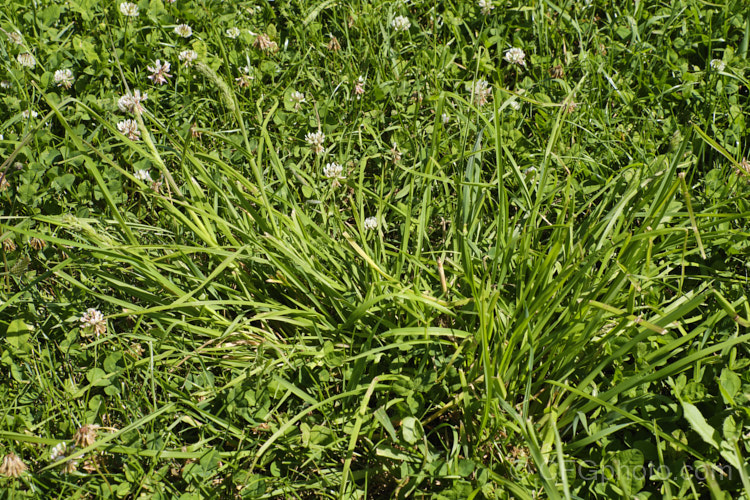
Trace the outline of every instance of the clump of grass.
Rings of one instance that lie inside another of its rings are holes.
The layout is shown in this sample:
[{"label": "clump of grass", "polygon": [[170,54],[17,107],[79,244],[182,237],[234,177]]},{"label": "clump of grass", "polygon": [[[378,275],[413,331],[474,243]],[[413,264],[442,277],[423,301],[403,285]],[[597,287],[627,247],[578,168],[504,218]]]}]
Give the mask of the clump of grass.
[{"label": "clump of grass", "polygon": [[[685,3],[687,17],[664,5],[615,6],[613,14],[589,2],[504,8],[488,3],[449,5],[360,4],[350,12],[330,2],[257,4],[181,1],[134,6],[19,4],[4,12],[3,120],[0,126],[3,265],[0,314],[4,335],[0,482],[20,495],[126,497],[505,498],[568,498],[748,496],[748,323],[747,236],[748,192],[744,122],[748,32],[743,7]],[[134,114],[140,134],[123,135],[116,126],[121,88],[148,88],[148,106]],[[149,79],[146,68],[158,59],[172,64],[169,76]],[[97,55],[113,46],[120,68]],[[53,76],[59,68],[71,69],[60,86]],[[20,53],[34,53],[35,65],[18,62]],[[176,61],[188,49],[200,59]]]}]

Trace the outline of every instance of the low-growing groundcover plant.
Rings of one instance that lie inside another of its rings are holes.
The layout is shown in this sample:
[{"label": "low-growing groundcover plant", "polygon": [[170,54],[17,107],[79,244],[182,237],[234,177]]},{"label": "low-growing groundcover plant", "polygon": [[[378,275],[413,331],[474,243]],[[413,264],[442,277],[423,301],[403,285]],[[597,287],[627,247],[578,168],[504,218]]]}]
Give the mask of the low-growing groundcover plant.
[{"label": "low-growing groundcover plant", "polygon": [[0,497],[26,498],[750,498],[750,304],[750,166],[747,134],[750,9],[745,3],[567,1],[394,2],[153,0],[10,1],[0,7],[0,196],[2,256],[0,370]]}]

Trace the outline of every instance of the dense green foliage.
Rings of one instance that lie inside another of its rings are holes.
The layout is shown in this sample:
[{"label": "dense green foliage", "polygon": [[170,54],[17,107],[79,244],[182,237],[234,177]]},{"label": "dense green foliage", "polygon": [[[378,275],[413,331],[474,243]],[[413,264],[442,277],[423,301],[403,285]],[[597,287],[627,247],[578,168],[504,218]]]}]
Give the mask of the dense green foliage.
[{"label": "dense green foliage", "polygon": [[750,498],[750,303],[750,168],[747,133],[750,8],[742,1],[614,2],[610,1],[400,2],[141,0],[138,5],[100,0],[8,0],[0,9],[0,175],[0,215],[3,264],[0,296],[0,456],[0,498],[655,498]]}]

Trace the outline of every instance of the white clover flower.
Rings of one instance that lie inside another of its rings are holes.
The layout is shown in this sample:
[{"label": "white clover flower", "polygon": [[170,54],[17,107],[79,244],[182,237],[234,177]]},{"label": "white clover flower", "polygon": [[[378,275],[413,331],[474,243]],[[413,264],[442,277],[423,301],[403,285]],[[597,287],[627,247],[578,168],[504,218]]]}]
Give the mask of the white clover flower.
[{"label": "white clover flower", "polygon": [[131,17],[139,17],[139,9],[137,5],[133,3],[129,2],[122,2],[119,6],[119,10],[124,16]]},{"label": "white clover flower", "polygon": [[254,70],[249,66],[246,66],[239,68],[241,73],[240,77],[234,79],[240,88],[244,88],[249,87],[254,79]]},{"label": "white clover flower", "polygon": [[278,50],[278,46],[276,42],[271,39],[267,34],[259,34],[253,42],[253,46],[264,52],[275,52]]},{"label": "white clover flower", "polygon": [[106,321],[102,313],[96,309],[92,308],[88,308],[84,314],[80,317],[80,328],[83,330],[92,330],[97,336],[106,333],[107,327]]},{"label": "white clover flower", "polygon": [[480,9],[482,14],[486,16],[490,14],[492,9],[494,9],[494,5],[492,5],[492,1],[490,0],[478,0],[478,2],[477,3]]},{"label": "white clover flower", "polygon": [[143,182],[152,182],[152,179],[148,170],[143,169],[139,169],[134,173],[134,177],[138,180],[142,181]]},{"label": "white clover flower", "polygon": [[141,94],[140,90],[135,89],[132,94],[129,92],[121,97],[118,101],[118,107],[122,112],[139,113],[145,111],[141,103],[149,98],[147,93]]},{"label": "white clover flower", "polygon": [[392,145],[392,147],[390,151],[392,156],[393,162],[395,163],[400,161],[402,157],[402,154],[398,148],[398,144],[394,141]]},{"label": "white clover flower", "polygon": [[185,38],[189,38],[192,34],[192,28],[188,25],[183,23],[178,25],[174,28],[174,32],[179,36]]},{"label": "white clover flower", "polygon": [[56,70],[54,74],[54,79],[58,87],[63,87],[66,89],[70,89],[74,81],[74,77],[72,71],[69,69],[64,69],[60,70]]},{"label": "white clover flower", "polygon": [[710,67],[714,70],[718,72],[724,71],[726,64],[723,60],[716,59],[712,59],[710,62]]},{"label": "white clover flower", "polygon": [[16,31],[12,32],[6,32],[7,37],[14,43],[18,45],[22,45],[23,43],[23,38],[20,32]]},{"label": "white clover flower", "polygon": [[68,449],[66,442],[60,442],[51,449],[50,454],[50,460],[54,462],[59,460],[63,458],[67,455]]},{"label": "white clover flower", "polygon": [[20,477],[28,468],[19,456],[13,453],[5,455],[0,466],[0,476],[11,477]]},{"label": "white clover flower", "polygon": [[178,56],[178,59],[182,62],[184,66],[191,66],[193,62],[197,59],[198,55],[196,51],[190,49],[182,51]]},{"label": "white clover flower", "polygon": [[28,53],[22,53],[17,56],[17,60],[22,66],[32,68],[36,65],[36,60],[32,54]]},{"label": "white clover flower", "polygon": [[127,135],[129,139],[134,141],[139,140],[140,133],[137,122],[131,119],[127,119],[118,123],[117,126],[118,129],[123,135]]},{"label": "white clover flower", "polygon": [[448,124],[450,120],[450,116],[446,113],[442,113],[441,118],[443,124]]},{"label": "white clover flower", "polygon": [[326,178],[333,179],[343,179],[343,167],[337,163],[333,162],[331,163],[327,163],[323,169],[323,173]]},{"label": "white clover flower", "polygon": [[467,84],[466,89],[473,94],[475,102],[478,106],[482,106],[486,104],[488,100],[492,93],[492,89],[491,88],[486,80],[479,80],[472,84]]},{"label": "white clover flower", "polygon": [[411,24],[408,18],[404,16],[398,16],[393,19],[391,24],[394,30],[399,31],[408,31],[411,25]]},{"label": "white clover flower", "polygon": [[236,27],[232,27],[232,28],[227,29],[225,33],[228,38],[235,39],[241,34],[240,29]]},{"label": "white clover flower", "polygon": [[0,88],[7,89],[11,88],[12,86],[11,82],[6,80],[2,80],[1,82],[0,80]]},{"label": "white clover flower", "polygon": [[153,73],[147,77],[155,83],[162,85],[168,83],[167,77],[169,79],[172,75],[168,73],[170,70],[170,63],[165,61],[162,65],[161,60],[157,59],[154,64],[154,66],[148,66],[147,69]]},{"label": "white clover flower", "polygon": [[306,102],[304,93],[297,91],[295,91],[290,94],[290,99],[294,104],[295,110],[298,110],[301,104],[302,103]]},{"label": "white clover flower", "polygon": [[517,64],[525,67],[525,54],[523,50],[514,46],[513,48],[507,50],[503,58],[508,62],[512,64]]},{"label": "white clover flower", "polygon": [[22,117],[25,119],[33,118],[37,118],[38,114],[37,112],[33,110],[27,109],[22,112]]},{"label": "white clover flower", "polygon": [[325,140],[325,135],[321,131],[306,134],[305,138],[306,142],[310,145],[314,153],[319,154],[323,152],[324,150],[323,144]]},{"label": "white clover flower", "polygon": [[377,229],[378,225],[378,222],[376,217],[369,217],[364,220],[364,229],[367,230],[372,230]]},{"label": "white clover flower", "polygon": [[366,81],[365,77],[361,76],[360,75],[355,86],[354,91],[355,95],[356,95],[358,100],[360,99],[361,95],[363,95],[365,90],[364,89],[365,81]]}]

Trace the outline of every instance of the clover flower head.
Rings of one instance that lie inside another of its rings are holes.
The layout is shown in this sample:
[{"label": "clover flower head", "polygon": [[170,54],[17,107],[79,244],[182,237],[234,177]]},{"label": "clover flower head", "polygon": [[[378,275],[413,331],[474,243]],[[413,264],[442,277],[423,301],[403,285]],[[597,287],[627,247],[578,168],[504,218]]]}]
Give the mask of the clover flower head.
[{"label": "clover flower head", "polygon": [[63,458],[67,455],[68,451],[68,445],[64,442],[60,442],[51,449],[50,454],[50,460],[54,462],[59,460]]},{"label": "clover flower head", "polygon": [[122,14],[127,17],[139,17],[139,8],[136,4],[129,2],[123,2],[119,5],[119,9]]},{"label": "clover flower head", "polygon": [[364,221],[364,229],[367,230],[372,230],[377,229],[378,225],[378,222],[376,217],[372,216],[371,217],[367,217]]},{"label": "clover flower head", "polygon": [[33,249],[37,251],[39,251],[43,250],[46,246],[46,242],[40,238],[32,237],[28,240],[28,245]]},{"label": "clover flower head", "polygon": [[340,50],[341,46],[338,40],[334,35],[330,34],[329,33],[330,38],[329,42],[327,45],[327,49],[330,51],[335,52]]},{"label": "clover flower head", "polygon": [[58,87],[62,87],[66,89],[70,89],[73,84],[74,80],[74,75],[70,69],[63,69],[59,70],[56,70],[54,74],[54,79]]},{"label": "clover flower head", "polygon": [[236,83],[240,88],[244,88],[249,87],[254,79],[254,70],[249,66],[245,66],[240,68],[241,76],[235,79]]},{"label": "clover flower head", "polygon": [[94,308],[88,308],[84,314],[80,318],[80,328],[83,330],[92,330],[97,336],[106,333],[107,327],[106,321],[102,313],[98,310]]},{"label": "clover flower head", "polygon": [[185,38],[189,38],[192,34],[192,28],[188,25],[183,23],[178,25],[174,28],[174,32],[179,36]]},{"label": "clover flower head", "polygon": [[390,151],[392,156],[393,162],[396,163],[400,161],[402,157],[402,153],[400,151],[398,147],[398,144],[394,141],[392,145],[392,147]]},{"label": "clover flower head", "polygon": [[129,113],[143,112],[144,109],[141,103],[149,98],[147,93],[141,94],[140,90],[135,89],[133,92],[129,92],[122,96],[118,101],[118,108],[123,112],[131,112]]},{"label": "clover flower head", "polygon": [[724,71],[726,64],[723,60],[717,59],[712,59],[710,62],[710,67],[714,70],[718,72]]},{"label": "clover flower head", "polygon": [[36,59],[32,54],[28,53],[22,53],[17,56],[18,63],[25,67],[32,68],[36,65]]},{"label": "clover flower head", "polygon": [[0,466],[0,475],[8,477],[20,477],[28,468],[19,456],[13,453],[9,453],[4,457],[1,465]]},{"label": "clover flower head", "polygon": [[359,76],[359,77],[356,84],[355,85],[354,92],[357,97],[357,99],[360,99],[361,95],[363,95],[365,91],[364,89],[365,81],[366,81],[365,77],[361,76]]},{"label": "clover flower head", "polygon": [[18,45],[22,45],[23,43],[23,38],[20,32],[16,31],[12,32],[6,32],[7,37],[14,43]]},{"label": "clover flower head", "polygon": [[487,15],[489,15],[494,8],[494,5],[492,5],[492,0],[478,0],[477,4],[480,9],[482,14],[486,16]]},{"label": "clover flower head", "polygon": [[240,36],[240,29],[236,27],[232,27],[232,28],[227,29],[225,33],[228,38],[235,39]]},{"label": "clover flower head", "polygon": [[96,424],[87,424],[89,425],[84,425],[77,430],[73,437],[74,442],[76,447],[83,448],[90,446],[95,442],[97,435],[98,430],[100,426]]},{"label": "clover flower head", "polygon": [[191,49],[190,49],[179,52],[178,59],[182,62],[184,66],[191,66],[193,62],[197,59],[198,55],[196,51]]},{"label": "clover flower head", "polygon": [[513,47],[505,52],[504,59],[508,62],[512,64],[516,64],[525,67],[525,53],[521,48]]},{"label": "clover flower head", "polygon": [[325,135],[320,131],[306,134],[305,138],[306,142],[310,145],[314,153],[321,154],[324,150],[323,144],[325,140]]},{"label": "clover flower head", "polygon": [[259,34],[253,43],[253,46],[264,52],[275,52],[278,50],[278,46],[276,42],[271,40],[271,38],[266,34]]},{"label": "clover flower head", "polygon": [[327,163],[323,169],[323,173],[326,178],[333,179],[343,179],[343,167],[339,164],[335,162]]},{"label": "clover flower head", "polygon": [[140,132],[136,120],[131,119],[127,119],[122,121],[118,122],[117,127],[122,134],[127,136],[130,140],[135,141],[139,140]]},{"label": "clover flower head", "polygon": [[475,101],[478,106],[482,106],[486,104],[488,100],[492,93],[492,89],[491,88],[486,80],[479,80],[471,84],[467,85],[467,91],[471,92],[474,96]]},{"label": "clover flower head", "polygon": [[139,169],[134,173],[134,177],[138,180],[145,182],[152,182],[152,179],[148,170],[143,169]]},{"label": "clover flower head", "polygon": [[153,73],[147,77],[155,83],[162,85],[168,83],[167,77],[169,79],[172,75],[168,73],[171,67],[170,63],[165,61],[162,65],[161,60],[157,59],[154,64],[154,66],[148,66],[147,69]]},{"label": "clover flower head", "polygon": [[300,105],[306,101],[304,93],[297,91],[293,91],[290,95],[290,99],[294,104],[295,110],[299,109]]},{"label": "clover flower head", "polygon": [[393,19],[391,24],[394,30],[399,31],[408,31],[411,26],[411,24],[408,18],[404,16],[398,16]]}]

